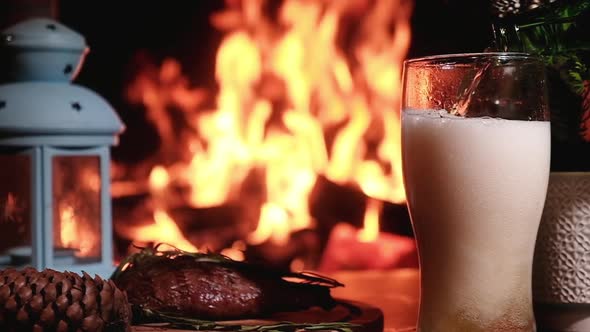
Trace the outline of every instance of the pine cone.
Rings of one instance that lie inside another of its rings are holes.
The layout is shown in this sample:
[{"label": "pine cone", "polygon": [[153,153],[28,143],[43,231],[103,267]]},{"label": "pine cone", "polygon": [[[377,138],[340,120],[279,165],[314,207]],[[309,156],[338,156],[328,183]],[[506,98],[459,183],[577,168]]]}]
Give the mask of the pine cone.
[{"label": "pine cone", "polygon": [[112,281],[106,281],[97,276],[93,278],[85,273],[81,276],[71,272],[60,272],[48,269],[40,272],[32,268],[21,270],[9,269],[0,271],[0,331],[6,332],[19,331],[56,331],[60,332],[75,331],[93,332],[104,331],[129,331],[130,317],[130,309],[127,299],[126,294],[117,288]]}]

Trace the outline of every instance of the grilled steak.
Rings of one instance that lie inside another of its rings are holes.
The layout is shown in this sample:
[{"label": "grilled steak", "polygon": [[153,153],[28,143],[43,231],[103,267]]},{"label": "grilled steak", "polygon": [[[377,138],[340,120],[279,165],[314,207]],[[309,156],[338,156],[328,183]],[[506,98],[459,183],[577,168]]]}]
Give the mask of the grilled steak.
[{"label": "grilled steak", "polygon": [[[203,256],[179,255],[174,257],[152,256],[148,259],[136,259],[122,272],[113,278],[117,286],[126,291],[130,303],[140,306],[144,309],[172,313],[204,319],[220,320],[261,316],[274,312],[299,310],[315,306],[319,306],[328,309],[336,304],[330,293],[330,287],[341,285],[334,281],[315,276],[296,274],[282,273],[258,266],[226,259],[201,259],[207,255]],[[302,282],[295,282],[284,280],[286,276],[304,277]]]}]

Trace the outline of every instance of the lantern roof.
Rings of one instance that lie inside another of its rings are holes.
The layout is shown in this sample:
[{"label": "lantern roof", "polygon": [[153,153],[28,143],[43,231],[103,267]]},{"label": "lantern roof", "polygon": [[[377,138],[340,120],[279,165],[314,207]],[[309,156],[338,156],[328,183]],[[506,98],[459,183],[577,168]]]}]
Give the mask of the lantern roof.
[{"label": "lantern roof", "polygon": [[62,24],[50,18],[34,18],[18,23],[2,31],[3,42],[14,47],[41,49],[50,49],[73,50],[83,51],[87,47],[85,39],[82,35]]},{"label": "lantern roof", "polygon": [[0,145],[25,146],[44,144],[51,145],[69,146],[115,144],[117,140],[117,135],[123,131],[124,125],[109,103],[96,93],[84,87],[69,82],[75,77],[81,67],[88,49],[83,36],[54,20],[47,18],[33,18],[17,24],[0,32],[0,55],[1,62],[0,80],[5,84],[0,84]]},{"label": "lantern roof", "polygon": [[2,55],[0,78],[4,81],[27,81],[32,80],[55,81],[69,81],[74,79],[79,71],[86,55],[89,51],[83,36],[55,20],[47,18],[32,18],[7,28],[0,33],[0,55]]},{"label": "lantern roof", "polygon": [[0,135],[12,134],[25,135],[58,135],[63,134],[86,135],[114,135],[120,133],[124,127],[122,122],[107,101],[89,89],[77,85],[65,84],[54,82],[17,82],[9,84],[0,85]]}]

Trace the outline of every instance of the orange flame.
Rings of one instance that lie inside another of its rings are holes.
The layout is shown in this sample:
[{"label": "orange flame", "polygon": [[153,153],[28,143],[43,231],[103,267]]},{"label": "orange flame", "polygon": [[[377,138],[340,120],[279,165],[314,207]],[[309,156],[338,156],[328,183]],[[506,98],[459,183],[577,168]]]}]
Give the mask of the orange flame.
[{"label": "orange flame", "polygon": [[246,249],[246,244],[242,241],[235,241],[230,248],[226,248],[221,251],[220,253],[234,260],[239,261],[244,261],[245,257],[244,252]]},{"label": "orange flame", "polygon": [[161,210],[155,210],[154,215],[154,222],[156,223],[137,227],[125,228],[127,236],[142,242],[161,243],[166,243],[184,251],[199,252],[198,248],[185,238],[175,222],[167,213]]},{"label": "orange flame", "polygon": [[25,210],[21,207],[15,194],[8,192],[4,205],[2,209],[2,221],[21,222],[21,218],[18,216]]},{"label": "orange flame", "polygon": [[100,244],[100,235],[93,231],[77,214],[73,206],[63,203],[60,206],[60,229],[59,238],[62,247],[74,249],[77,251],[76,256],[84,257],[97,255]]},{"label": "orange flame", "polygon": [[[267,0],[229,1],[226,9],[212,17],[213,25],[227,33],[216,54],[215,75],[219,87],[215,109],[204,110],[199,108],[206,95],[202,89],[190,88],[177,61],[168,58],[159,69],[152,68],[141,73],[129,88],[128,95],[131,100],[144,105],[162,140],[158,156],[160,165],[151,170],[149,188],[156,198],[171,185],[181,183],[189,188],[183,200],[196,208],[211,207],[238,200],[241,186],[254,169],[263,169],[266,202],[261,204],[258,225],[246,240],[252,245],[268,241],[285,244],[291,232],[315,226],[309,213],[308,198],[318,175],[324,175],[334,182],[344,185],[356,185],[376,200],[371,200],[362,237],[364,241],[376,238],[380,205],[376,199],[400,203],[405,201],[401,172],[399,108],[401,66],[410,43],[410,26],[411,0],[345,1],[314,1],[284,0],[280,6],[277,19],[270,19],[265,12]],[[166,205],[156,201],[156,226],[132,233],[144,240],[170,226],[168,242],[189,244],[166,213]],[[175,131],[173,114],[178,108],[187,128]],[[349,44],[344,48],[342,37],[346,32],[351,36]],[[353,30],[342,22],[358,22]]]},{"label": "orange flame", "polygon": [[270,239],[277,244],[286,244],[289,236],[288,215],[284,209],[271,203],[267,203],[263,205],[259,223],[257,228],[249,237],[249,243],[255,245],[263,243]]},{"label": "orange flame", "polygon": [[375,241],[378,237],[379,233],[379,211],[380,213],[382,202],[374,199],[369,199],[367,205],[364,218],[364,226],[358,234],[358,238],[360,242],[371,242]]},{"label": "orange flame", "polygon": [[62,245],[67,248],[75,246],[76,239],[78,235],[74,213],[74,209],[70,206],[66,206],[61,212],[61,230],[60,234],[61,240]]}]

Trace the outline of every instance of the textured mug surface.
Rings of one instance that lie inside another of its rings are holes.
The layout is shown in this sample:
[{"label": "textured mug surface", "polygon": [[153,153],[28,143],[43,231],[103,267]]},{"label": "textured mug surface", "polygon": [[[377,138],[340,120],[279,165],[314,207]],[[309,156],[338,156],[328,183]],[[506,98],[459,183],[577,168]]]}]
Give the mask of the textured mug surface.
[{"label": "textured mug surface", "polygon": [[556,304],[590,304],[590,173],[572,173],[551,173],[545,206],[538,234],[534,260],[533,287],[534,297],[536,302]]},{"label": "textured mug surface", "polygon": [[541,331],[559,331],[586,332],[590,331],[590,173],[551,173],[545,206],[539,229],[536,246],[533,269],[533,295],[537,324]]}]

